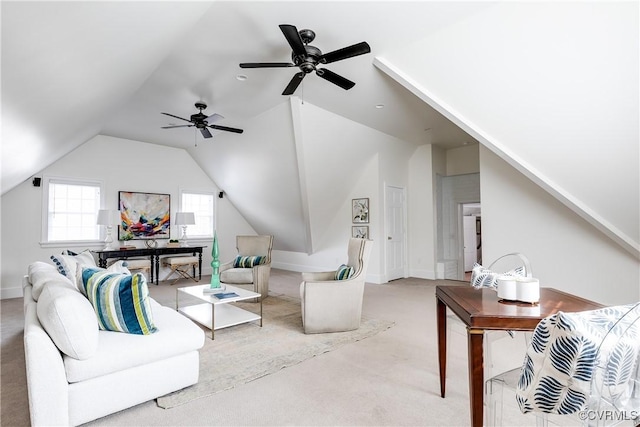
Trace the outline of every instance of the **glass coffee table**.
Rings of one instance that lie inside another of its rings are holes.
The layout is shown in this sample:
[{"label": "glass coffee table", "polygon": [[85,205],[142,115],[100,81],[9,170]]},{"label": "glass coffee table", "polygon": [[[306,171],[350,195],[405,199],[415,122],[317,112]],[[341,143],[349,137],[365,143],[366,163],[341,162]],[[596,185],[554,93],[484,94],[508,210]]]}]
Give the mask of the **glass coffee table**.
[{"label": "glass coffee table", "polygon": [[[262,326],[262,302],[261,295],[255,292],[225,284],[225,288],[215,293],[234,293],[238,295],[226,298],[217,298],[214,293],[205,293],[203,289],[207,288],[211,285],[205,284],[205,285],[182,287],[176,289],[176,310],[198,323],[210,329],[211,331],[211,339],[214,339],[215,330],[221,329],[249,322],[259,321],[259,325]],[[253,299],[259,299],[259,314],[241,308],[231,304],[237,302],[250,300]],[[204,302],[199,304],[180,307],[179,302],[180,293],[189,295]]]}]

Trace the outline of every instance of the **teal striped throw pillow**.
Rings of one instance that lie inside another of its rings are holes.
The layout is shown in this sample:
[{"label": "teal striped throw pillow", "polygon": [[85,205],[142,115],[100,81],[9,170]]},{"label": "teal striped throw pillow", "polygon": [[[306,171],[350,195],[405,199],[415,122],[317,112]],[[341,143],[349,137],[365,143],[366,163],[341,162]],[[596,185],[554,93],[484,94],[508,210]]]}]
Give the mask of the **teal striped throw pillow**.
[{"label": "teal striped throw pillow", "polygon": [[336,270],[335,276],[335,280],[344,280],[348,279],[352,276],[353,272],[353,268],[347,265],[343,264]]},{"label": "teal striped throw pillow", "polygon": [[92,268],[84,268],[82,272],[82,281],[86,294],[96,313],[98,321],[99,329],[141,335],[148,335],[158,331],[153,322],[152,312],[149,300],[149,293],[145,277],[141,272],[131,275],[112,273],[102,269]]},{"label": "teal striped throw pillow", "polygon": [[240,255],[235,258],[233,268],[251,268],[257,265],[263,264],[266,260],[266,256],[240,256]]}]

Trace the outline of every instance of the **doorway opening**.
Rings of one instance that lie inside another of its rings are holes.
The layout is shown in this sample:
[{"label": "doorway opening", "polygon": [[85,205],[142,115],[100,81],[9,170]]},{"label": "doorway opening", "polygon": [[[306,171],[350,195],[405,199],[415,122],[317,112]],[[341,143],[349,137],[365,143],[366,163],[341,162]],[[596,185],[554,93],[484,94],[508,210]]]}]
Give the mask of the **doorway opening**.
[{"label": "doorway opening", "polygon": [[463,263],[464,280],[469,282],[471,275],[471,271],[475,263],[482,264],[482,249],[481,226],[481,203],[462,203],[460,206],[460,212],[463,232],[462,233]]}]

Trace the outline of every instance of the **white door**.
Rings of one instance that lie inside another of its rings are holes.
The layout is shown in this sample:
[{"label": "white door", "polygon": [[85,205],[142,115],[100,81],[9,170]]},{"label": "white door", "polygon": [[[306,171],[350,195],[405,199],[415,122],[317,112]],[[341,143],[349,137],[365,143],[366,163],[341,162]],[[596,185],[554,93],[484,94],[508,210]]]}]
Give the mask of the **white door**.
[{"label": "white door", "polygon": [[385,228],[386,232],[385,240],[386,244],[386,277],[388,281],[405,277],[405,267],[406,263],[405,256],[405,189],[399,187],[387,186],[385,192],[386,226]]},{"label": "white door", "polygon": [[473,266],[477,261],[477,246],[476,223],[476,216],[463,216],[463,231],[464,253],[464,271],[467,272],[472,270]]}]

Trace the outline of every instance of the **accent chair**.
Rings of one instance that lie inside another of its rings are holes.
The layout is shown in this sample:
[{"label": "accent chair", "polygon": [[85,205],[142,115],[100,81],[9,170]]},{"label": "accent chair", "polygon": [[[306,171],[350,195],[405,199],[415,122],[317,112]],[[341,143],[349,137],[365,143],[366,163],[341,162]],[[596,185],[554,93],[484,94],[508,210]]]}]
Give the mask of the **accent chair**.
[{"label": "accent chair", "polygon": [[[300,286],[301,307],[303,327],[306,334],[331,332],[338,332],[354,330],[360,327],[364,287],[369,259],[373,241],[359,238],[350,238],[348,246],[348,262],[335,271],[321,272],[302,272],[303,281]],[[351,275],[345,274],[345,270],[351,269]]]},{"label": "accent chair", "polygon": [[271,265],[271,255],[273,243],[273,236],[269,235],[260,235],[254,236],[242,235],[236,237],[238,255],[233,261],[225,263],[220,266],[220,282],[234,285],[253,285],[254,292],[261,293],[261,300],[268,296],[269,281]]}]

